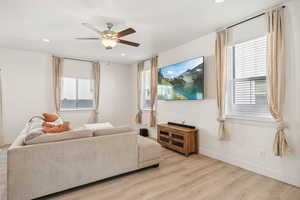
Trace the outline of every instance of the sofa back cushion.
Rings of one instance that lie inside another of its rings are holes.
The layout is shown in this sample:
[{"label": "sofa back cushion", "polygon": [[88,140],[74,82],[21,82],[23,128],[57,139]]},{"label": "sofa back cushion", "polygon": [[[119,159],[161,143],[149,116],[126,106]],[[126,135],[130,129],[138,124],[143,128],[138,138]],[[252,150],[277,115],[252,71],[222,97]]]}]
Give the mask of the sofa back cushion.
[{"label": "sofa back cushion", "polygon": [[112,124],[109,122],[103,122],[105,123],[100,123],[84,124],[85,129],[86,128],[92,130],[107,129],[114,128]]},{"label": "sofa back cushion", "polygon": [[58,142],[59,141],[69,140],[82,138],[91,137],[93,136],[93,132],[91,130],[83,129],[75,129],[73,130],[60,133],[52,134],[47,134],[47,133],[39,135],[36,135],[36,137],[30,137],[29,134],[26,138],[25,136],[24,143],[26,145],[30,145],[42,143]]},{"label": "sofa back cushion", "polygon": [[129,126],[121,126],[123,127],[109,128],[105,129],[101,129],[95,130],[93,134],[95,135],[93,136],[101,136],[110,135],[123,133],[127,132],[131,132],[135,131],[135,129]]}]

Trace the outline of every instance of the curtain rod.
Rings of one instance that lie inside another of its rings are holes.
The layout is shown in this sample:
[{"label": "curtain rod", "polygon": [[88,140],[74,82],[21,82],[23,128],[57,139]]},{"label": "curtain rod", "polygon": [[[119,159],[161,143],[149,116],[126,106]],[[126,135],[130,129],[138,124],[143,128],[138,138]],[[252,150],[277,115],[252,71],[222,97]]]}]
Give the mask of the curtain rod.
[{"label": "curtain rod", "polygon": [[150,61],[153,57],[157,56],[158,58],[158,55],[155,55],[147,59],[139,61],[139,62],[143,62]]},{"label": "curtain rod", "polygon": [[[77,58],[65,57],[61,57],[61,58],[70,60],[74,60],[86,62],[99,63],[99,61],[92,60],[82,59]],[[59,55],[58,57],[60,57]]]},{"label": "curtain rod", "polygon": [[73,60],[81,61],[86,62],[91,62],[94,63],[99,61],[89,60],[83,59],[73,58],[67,57],[63,57],[64,59]]},{"label": "curtain rod", "polygon": [[[229,26],[224,29],[229,29],[244,23],[259,17],[264,15],[267,13],[265,12],[259,14],[244,20]],[[278,6],[283,8],[287,7],[284,5],[282,6]]]},{"label": "curtain rod", "polygon": [[152,59],[150,58],[140,61],[143,62],[150,61]]}]

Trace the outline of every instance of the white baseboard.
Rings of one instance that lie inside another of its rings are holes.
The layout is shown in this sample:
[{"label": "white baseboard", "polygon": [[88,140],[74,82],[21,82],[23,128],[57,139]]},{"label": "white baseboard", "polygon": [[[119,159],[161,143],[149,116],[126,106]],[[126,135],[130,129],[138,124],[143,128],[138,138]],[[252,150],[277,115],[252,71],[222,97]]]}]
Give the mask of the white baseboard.
[{"label": "white baseboard", "polygon": [[300,187],[300,180],[293,177],[289,177],[283,176],[277,173],[270,169],[259,166],[249,162],[250,161],[237,159],[231,156],[218,153],[212,151],[206,148],[200,147],[199,148],[199,154],[201,154],[228,163],[245,169],[268,177],[273,178],[278,180],[295,186]]}]

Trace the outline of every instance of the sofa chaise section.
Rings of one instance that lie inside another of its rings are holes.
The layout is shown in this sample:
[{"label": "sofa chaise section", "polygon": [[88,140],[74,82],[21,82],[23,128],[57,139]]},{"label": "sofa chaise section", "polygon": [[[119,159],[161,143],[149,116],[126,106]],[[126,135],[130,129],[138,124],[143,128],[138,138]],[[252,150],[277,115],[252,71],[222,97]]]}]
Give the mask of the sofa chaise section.
[{"label": "sofa chaise section", "polygon": [[147,138],[140,136],[138,136],[138,166],[139,168],[143,168],[151,166],[156,165],[160,162],[160,157],[161,147],[157,142]]}]

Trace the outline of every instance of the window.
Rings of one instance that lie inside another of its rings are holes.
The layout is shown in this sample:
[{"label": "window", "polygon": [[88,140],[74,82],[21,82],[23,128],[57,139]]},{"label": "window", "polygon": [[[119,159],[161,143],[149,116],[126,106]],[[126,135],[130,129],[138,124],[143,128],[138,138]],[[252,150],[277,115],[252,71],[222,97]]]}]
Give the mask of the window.
[{"label": "window", "polygon": [[63,80],[62,98],[61,103],[61,108],[64,110],[88,109],[94,108],[93,87],[93,81],[88,79],[64,77]]},{"label": "window", "polygon": [[141,94],[142,102],[142,108],[145,110],[147,110],[151,108],[151,76],[150,65],[150,61],[145,61],[144,65],[144,69],[142,75],[142,96]]},{"label": "window", "polygon": [[91,63],[87,62],[83,62],[71,60],[64,60],[64,76],[62,82],[61,105],[61,110],[75,110],[94,109],[94,82],[92,78],[92,67]]},{"label": "window", "polygon": [[271,117],[271,116],[268,110],[267,101],[266,68],[267,40],[265,36],[259,38],[248,41],[234,45],[228,48],[228,79],[228,83],[226,109],[226,115],[232,115],[256,117]]}]

